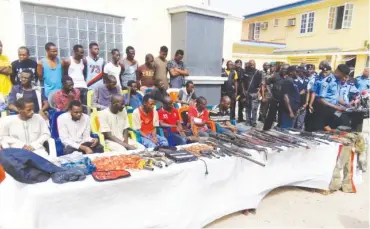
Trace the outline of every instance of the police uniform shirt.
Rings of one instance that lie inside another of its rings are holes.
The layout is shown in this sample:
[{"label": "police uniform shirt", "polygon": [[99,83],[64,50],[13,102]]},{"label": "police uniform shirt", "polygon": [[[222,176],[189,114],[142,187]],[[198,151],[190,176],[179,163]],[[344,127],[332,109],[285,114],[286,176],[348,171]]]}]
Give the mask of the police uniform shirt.
[{"label": "police uniform shirt", "polygon": [[356,77],[356,86],[360,92],[361,93],[365,90],[369,90],[370,88],[370,78],[368,77],[358,76],[360,77]]},{"label": "police uniform shirt", "polygon": [[337,80],[333,74],[329,74],[331,75],[323,80],[320,88],[319,97],[326,100],[328,102],[332,104],[337,104],[338,101],[340,84],[339,80]]},{"label": "police uniform shirt", "polygon": [[308,81],[307,84],[307,90],[311,90],[313,87],[315,82],[315,78],[318,76],[315,74],[311,74],[310,76],[305,79]]},{"label": "police uniform shirt", "polygon": [[323,81],[327,78],[329,77],[325,77],[321,74],[317,76],[314,79],[314,83],[312,89],[312,91],[316,93],[317,94],[321,93],[320,92],[321,85]]},{"label": "police uniform shirt", "polygon": [[359,93],[359,91],[356,86],[355,83],[351,82],[347,82],[349,88],[348,92],[349,90],[348,97],[349,97],[349,101],[350,101],[354,100]]},{"label": "police uniform shirt", "polygon": [[[290,105],[293,111],[294,112],[298,110],[300,106],[300,98],[299,89],[296,83],[294,83],[294,81],[290,79],[283,79],[282,82],[282,95],[287,95],[289,98]],[[288,111],[287,107],[285,105],[285,101],[284,103],[284,107],[286,112]]]},{"label": "police uniform shirt", "polygon": [[343,83],[345,84],[340,85],[339,94],[339,99],[341,99],[343,101],[347,104],[349,104],[349,93],[350,85],[347,83]]},{"label": "police uniform shirt", "polygon": [[297,77],[297,79],[294,79],[293,84],[294,82],[294,84],[297,88],[299,92],[300,96],[300,103],[301,105],[305,104],[306,100],[306,94],[302,94],[301,96],[300,92],[303,90],[305,90],[306,92],[307,88],[308,80],[306,79],[302,79],[301,77]]}]

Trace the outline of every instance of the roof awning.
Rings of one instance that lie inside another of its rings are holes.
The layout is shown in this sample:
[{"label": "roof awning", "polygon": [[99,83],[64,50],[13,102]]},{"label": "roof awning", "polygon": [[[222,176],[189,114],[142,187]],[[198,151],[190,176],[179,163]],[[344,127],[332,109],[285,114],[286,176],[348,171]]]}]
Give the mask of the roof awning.
[{"label": "roof awning", "polygon": [[306,54],[317,53],[315,54],[321,53],[338,52],[342,50],[339,48],[324,48],[322,49],[312,49],[292,50],[284,49],[274,50],[274,53],[279,54]]},{"label": "roof awning", "polygon": [[340,61],[344,61],[345,62],[350,61],[356,58],[356,55],[345,55],[347,56],[343,56]]},{"label": "roof awning", "polygon": [[275,48],[279,49],[287,47],[286,46],[286,44],[282,43],[267,42],[261,41],[247,40],[243,40],[239,42],[237,42],[234,44],[243,45],[257,47],[266,47]]}]

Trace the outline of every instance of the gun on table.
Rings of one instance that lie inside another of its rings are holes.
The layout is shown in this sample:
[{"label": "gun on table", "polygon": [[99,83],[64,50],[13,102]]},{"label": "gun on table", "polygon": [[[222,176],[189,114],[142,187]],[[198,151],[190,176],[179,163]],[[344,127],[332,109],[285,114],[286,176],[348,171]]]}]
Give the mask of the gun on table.
[{"label": "gun on table", "polygon": [[267,131],[262,131],[255,129],[253,129],[251,133],[254,134],[255,134],[260,137],[263,136],[265,140],[270,139],[272,140],[269,140],[273,142],[276,144],[278,143],[284,146],[291,148],[296,148],[299,146],[295,145],[298,143],[296,141],[292,141],[288,139],[282,138],[280,136],[280,138],[274,134],[270,133]]},{"label": "gun on table", "polygon": [[250,154],[239,148],[232,145],[226,146],[221,140],[211,137],[209,137],[207,141],[205,143],[214,147],[218,147],[224,153],[229,156],[233,155],[250,161],[254,163],[263,167],[265,167],[265,164],[255,160],[252,157],[251,159],[251,154]]},{"label": "gun on table", "polygon": [[260,139],[248,134],[249,133],[244,133],[236,135],[239,139],[249,142],[251,144],[255,145],[259,145],[265,147],[272,148],[270,149],[275,150],[279,152],[283,150],[280,148],[279,148],[270,142],[264,141]]},{"label": "gun on table", "polygon": [[242,137],[242,136],[231,133],[225,133],[224,136],[230,138],[230,143],[238,146],[244,148],[255,150],[260,153],[264,153],[265,160],[267,160],[268,150],[264,148],[257,147],[258,143],[254,142],[255,143],[251,143]]},{"label": "gun on table", "polygon": [[[322,139],[316,137],[310,132],[300,130],[291,128],[292,129],[283,129],[277,128],[276,130],[284,134],[284,133],[290,136],[294,137],[298,139],[302,139],[310,142],[320,144],[324,144],[328,145],[330,144],[326,141]],[[299,134],[294,134],[297,133]]]}]

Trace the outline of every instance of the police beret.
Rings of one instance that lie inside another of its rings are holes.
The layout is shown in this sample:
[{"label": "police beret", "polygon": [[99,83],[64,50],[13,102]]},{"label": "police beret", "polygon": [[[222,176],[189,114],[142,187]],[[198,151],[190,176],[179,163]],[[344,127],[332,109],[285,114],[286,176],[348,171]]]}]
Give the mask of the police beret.
[{"label": "police beret", "polygon": [[350,72],[350,68],[345,64],[340,64],[337,66],[337,70],[346,75],[348,75]]},{"label": "police beret", "polygon": [[315,66],[312,64],[306,64],[305,67],[307,70],[314,69],[315,69]]},{"label": "police beret", "polygon": [[324,66],[320,69],[323,71],[330,71],[333,69],[329,66]]},{"label": "police beret", "polygon": [[297,65],[291,65],[293,66],[289,66],[287,69],[288,74],[289,73],[297,70]]},{"label": "police beret", "polygon": [[301,71],[306,72],[307,70],[305,66],[298,66],[296,70],[299,71]]}]

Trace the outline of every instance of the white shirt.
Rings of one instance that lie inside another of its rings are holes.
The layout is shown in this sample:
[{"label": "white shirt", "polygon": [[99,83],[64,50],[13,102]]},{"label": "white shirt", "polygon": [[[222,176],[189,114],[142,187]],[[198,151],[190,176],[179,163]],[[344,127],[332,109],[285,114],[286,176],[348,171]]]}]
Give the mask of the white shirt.
[{"label": "white shirt", "polygon": [[83,143],[92,141],[92,138],[90,136],[90,119],[88,115],[84,114],[83,113],[79,121],[73,121],[70,112],[66,112],[58,117],[57,124],[58,122],[58,130],[59,136],[64,146],[69,146],[76,149],[79,149],[80,145]]},{"label": "white shirt", "polygon": [[75,61],[73,57],[70,57],[70,64],[68,70],[68,74],[73,80],[75,89],[76,88],[87,88],[87,85],[85,81],[83,73],[84,67],[83,60],[81,59],[79,63],[75,63]]},{"label": "white shirt", "polygon": [[44,119],[38,114],[34,114],[31,118],[25,121],[21,120],[17,115],[6,116],[6,117],[0,119],[0,137],[2,145],[8,145],[12,148],[22,148],[26,145],[30,145],[36,150],[41,149],[45,149],[42,144],[45,142],[51,137],[49,129]]},{"label": "white shirt", "polygon": [[109,63],[105,65],[104,69],[104,73],[106,73],[106,74],[115,76],[115,77],[117,81],[117,85],[121,88],[122,88],[121,85],[120,77],[121,69],[122,69],[120,65],[118,63],[118,66],[115,66],[113,63],[109,62]]},{"label": "white shirt", "polygon": [[100,132],[102,133],[107,132],[111,132],[113,136],[114,136],[121,140],[122,141],[124,141],[123,132],[125,130],[129,128],[129,124],[128,117],[126,109],[123,109],[123,111],[116,114],[112,113],[109,108],[99,111],[98,117],[99,115],[100,128]]}]

